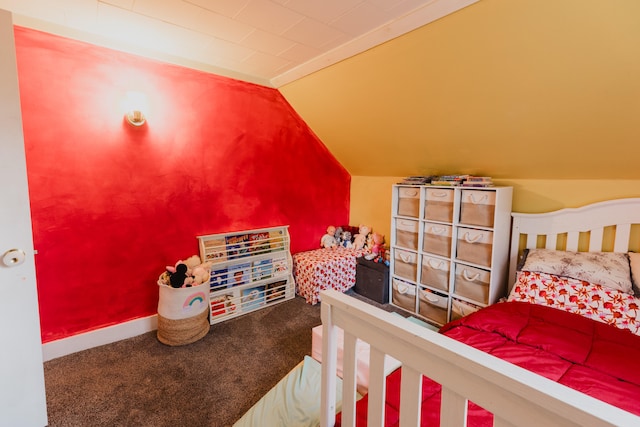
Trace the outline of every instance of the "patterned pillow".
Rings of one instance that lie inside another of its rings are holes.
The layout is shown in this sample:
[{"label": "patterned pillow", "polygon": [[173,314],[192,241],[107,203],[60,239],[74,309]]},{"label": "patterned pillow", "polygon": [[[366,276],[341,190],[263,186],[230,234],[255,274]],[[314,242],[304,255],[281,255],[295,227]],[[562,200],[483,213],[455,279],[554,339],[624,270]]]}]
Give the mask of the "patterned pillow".
[{"label": "patterned pillow", "polygon": [[562,251],[543,249],[530,249],[521,270],[544,273],[571,278],[605,286],[633,295],[629,258],[626,253],[601,252],[582,252]]}]

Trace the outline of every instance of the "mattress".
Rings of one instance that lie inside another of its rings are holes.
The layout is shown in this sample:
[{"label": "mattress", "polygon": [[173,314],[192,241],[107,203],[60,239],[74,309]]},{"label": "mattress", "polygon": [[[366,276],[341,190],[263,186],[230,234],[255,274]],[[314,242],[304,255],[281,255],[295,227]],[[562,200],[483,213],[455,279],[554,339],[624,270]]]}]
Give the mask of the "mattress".
[{"label": "mattress", "polygon": [[[320,419],[320,403],[321,365],[311,357],[305,355],[305,359],[301,362],[284,377],[236,422],[233,427],[295,426],[304,427],[315,427],[319,425]],[[341,411],[342,391],[342,381],[338,378],[336,382],[336,411]]]}]

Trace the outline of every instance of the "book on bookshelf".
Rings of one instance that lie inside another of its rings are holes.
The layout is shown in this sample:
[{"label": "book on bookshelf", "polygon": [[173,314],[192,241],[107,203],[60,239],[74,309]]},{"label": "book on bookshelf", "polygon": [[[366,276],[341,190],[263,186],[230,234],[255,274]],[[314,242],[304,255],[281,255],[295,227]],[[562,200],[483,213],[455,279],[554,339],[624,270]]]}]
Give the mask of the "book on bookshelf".
[{"label": "book on bookshelf", "polygon": [[273,301],[284,298],[287,281],[285,280],[269,283],[265,287],[265,298],[267,302]]},{"label": "book on bookshelf", "polygon": [[215,317],[216,316],[227,315],[235,313],[237,308],[236,302],[237,296],[232,292],[228,292],[211,298],[211,315]]},{"label": "book on bookshelf", "polygon": [[227,254],[229,260],[230,260],[250,255],[249,254],[249,234],[242,234],[238,235],[226,236]]},{"label": "book on bookshelf", "polygon": [[285,249],[285,233],[281,230],[269,231],[269,240],[272,251],[281,251]]},{"label": "book on bookshelf", "polygon": [[206,240],[202,243],[204,244],[205,261],[210,261],[216,263],[222,262],[227,260],[227,254],[226,241],[224,237],[219,237]]},{"label": "book on bookshelf", "polygon": [[230,265],[228,268],[228,279],[230,286],[238,286],[250,283],[251,263],[241,263],[243,264]]},{"label": "book on bookshelf", "polygon": [[249,310],[254,309],[261,306],[265,304],[265,286],[259,286],[258,287],[248,288],[242,290],[242,310]]},{"label": "book on bookshelf", "polygon": [[266,279],[271,277],[272,273],[272,259],[264,259],[262,260],[256,261],[253,263],[252,274],[252,281],[256,281]]},{"label": "book on bookshelf", "polygon": [[269,232],[260,232],[258,233],[253,233],[249,234],[249,251],[254,255],[262,254],[263,253],[267,253],[271,251],[269,236]]},{"label": "book on bookshelf", "polygon": [[228,284],[228,272],[227,268],[223,268],[219,269],[212,269],[210,275],[210,288],[212,291],[215,290],[226,288]]},{"label": "book on bookshelf", "polygon": [[288,270],[287,262],[287,258],[285,257],[281,257],[279,258],[274,258],[272,261],[273,272],[273,276],[281,276],[287,274]]}]

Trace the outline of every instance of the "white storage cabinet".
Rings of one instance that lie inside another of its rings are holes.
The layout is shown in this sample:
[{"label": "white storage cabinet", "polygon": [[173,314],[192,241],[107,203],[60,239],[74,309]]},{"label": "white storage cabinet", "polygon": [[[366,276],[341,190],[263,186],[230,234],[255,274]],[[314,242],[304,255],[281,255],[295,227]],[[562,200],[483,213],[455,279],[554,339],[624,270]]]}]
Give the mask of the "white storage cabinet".
[{"label": "white storage cabinet", "polygon": [[506,296],[508,271],[508,257],[510,238],[512,199],[512,187],[471,187],[394,185],[392,199],[390,285],[391,303],[421,317],[433,324],[441,325],[498,301],[501,297]]},{"label": "white storage cabinet", "polygon": [[212,261],[210,285],[210,323],[214,324],[236,316],[244,314],[293,298],[295,293],[295,285],[292,272],[292,259],[290,251],[290,238],[287,226],[276,227],[199,236],[200,255],[202,262]]}]

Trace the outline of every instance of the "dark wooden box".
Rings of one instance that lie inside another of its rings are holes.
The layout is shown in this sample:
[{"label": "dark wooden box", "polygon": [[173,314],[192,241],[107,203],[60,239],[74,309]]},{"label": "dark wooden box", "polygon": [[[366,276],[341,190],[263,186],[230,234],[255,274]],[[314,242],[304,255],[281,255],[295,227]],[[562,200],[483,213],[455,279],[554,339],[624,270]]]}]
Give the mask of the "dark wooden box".
[{"label": "dark wooden box", "polygon": [[373,261],[369,261],[362,257],[357,259],[356,272],[356,282],[354,288],[355,292],[370,299],[383,304],[389,302],[389,267],[382,263],[377,263]]}]

